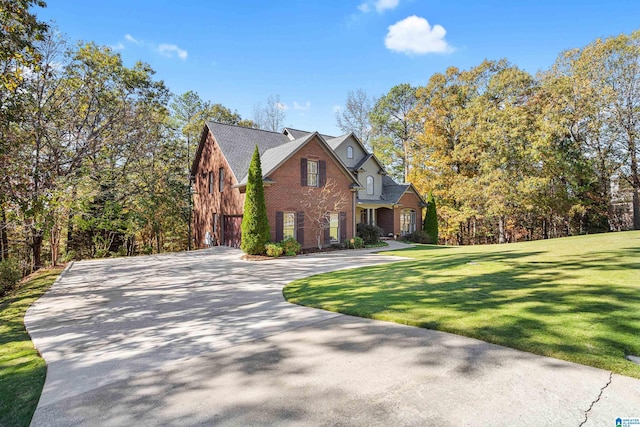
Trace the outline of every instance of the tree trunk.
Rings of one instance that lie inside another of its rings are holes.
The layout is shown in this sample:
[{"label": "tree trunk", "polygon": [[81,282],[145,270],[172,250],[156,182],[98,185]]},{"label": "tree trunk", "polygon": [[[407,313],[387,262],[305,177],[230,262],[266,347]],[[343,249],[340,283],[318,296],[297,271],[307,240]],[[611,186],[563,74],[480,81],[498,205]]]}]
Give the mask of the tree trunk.
[{"label": "tree trunk", "polygon": [[549,239],[549,234],[548,221],[546,217],[544,219],[543,217],[542,229],[543,235],[543,239]]},{"label": "tree trunk", "polygon": [[4,261],[4,260],[8,259],[9,249],[7,230],[6,213],[2,204],[0,204],[0,261]]},{"label": "tree trunk", "polygon": [[42,250],[43,237],[42,232],[33,227],[31,229],[31,245],[33,260],[33,271],[40,269],[42,266],[42,262],[41,258]]},{"label": "tree trunk", "polygon": [[499,231],[499,238],[498,243],[503,245],[506,241],[505,236],[505,217],[500,215],[499,220],[499,225],[498,223]]}]

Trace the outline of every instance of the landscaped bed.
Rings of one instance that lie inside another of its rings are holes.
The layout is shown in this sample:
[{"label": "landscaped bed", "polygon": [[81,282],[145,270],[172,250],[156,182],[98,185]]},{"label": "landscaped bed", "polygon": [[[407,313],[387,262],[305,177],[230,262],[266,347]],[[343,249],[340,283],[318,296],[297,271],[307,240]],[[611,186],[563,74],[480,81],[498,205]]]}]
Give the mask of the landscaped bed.
[{"label": "landscaped bed", "polygon": [[640,379],[640,366],[625,359],[626,355],[640,355],[640,231],[634,231],[502,245],[453,247],[423,245],[392,253],[415,259],[393,264],[324,274],[293,282],[284,289],[284,295],[290,302],[355,315],[455,333],[531,352],[601,368]]}]

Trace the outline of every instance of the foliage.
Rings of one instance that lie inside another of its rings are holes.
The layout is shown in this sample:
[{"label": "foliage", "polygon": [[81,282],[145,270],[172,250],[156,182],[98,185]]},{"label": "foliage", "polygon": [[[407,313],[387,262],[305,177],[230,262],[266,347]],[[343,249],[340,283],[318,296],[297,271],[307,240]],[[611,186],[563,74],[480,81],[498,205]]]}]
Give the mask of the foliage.
[{"label": "foliage", "polygon": [[437,215],[436,202],[434,196],[430,191],[427,198],[427,203],[426,212],[423,225],[423,229],[426,234],[429,238],[429,242],[419,242],[422,243],[427,243],[438,244],[438,219]]},{"label": "foliage", "polygon": [[640,231],[625,232],[563,238],[503,245],[481,245],[457,247],[420,246],[392,253],[412,258],[411,261],[324,274],[291,283],[284,288],[285,298],[291,302],[349,314],[454,333],[538,354],[605,369],[640,379],[640,366],[625,359],[625,355],[640,353],[640,301],[637,296],[640,289],[640,271],[637,267],[637,248],[629,242],[640,240]]},{"label": "foliage", "polygon": [[415,107],[417,101],[416,88],[408,84],[400,84],[395,86],[385,95],[378,99],[370,115],[370,119],[373,127],[371,143],[374,153],[383,163],[389,167],[391,175],[401,182],[408,182],[413,141],[415,132],[419,129],[418,122],[411,113]]},{"label": "foliage", "polygon": [[263,179],[260,160],[260,154],[257,145],[256,145],[249,168],[244,207],[244,213],[241,226],[241,249],[246,253],[252,255],[259,255],[265,253],[265,246],[270,238],[270,230],[266,210],[266,205],[263,186]]},{"label": "foliage", "polygon": [[7,259],[0,261],[0,297],[12,290],[22,277],[22,273],[21,269],[19,265],[15,260],[11,259]]},{"label": "foliage", "polygon": [[266,104],[263,106],[260,102],[254,106],[253,119],[251,123],[254,127],[275,132],[280,132],[284,126],[284,122],[286,117],[286,106],[280,102],[280,95],[270,95],[267,99]]},{"label": "foliage", "polygon": [[433,241],[430,235],[424,230],[417,230],[405,236],[405,239],[410,242],[425,244],[429,244],[433,243]]},{"label": "foliage", "polygon": [[265,247],[266,255],[270,257],[280,257],[283,253],[284,249],[281,243],[269,243],[265,245]]},{"label": "foliage", "polygon": [[47,369],[46,364],[34,347],[24,326],[24,316],[30,305],[43,295],[59,275],[60,270],[43,270],[23,281],[16,290],[9,295],[0,299],[0,426],[29,426],[30,422],[39,400],[44,383]]},{"label": "foliage", "polygon": [[336,111],[335,115],[337,127],[346,133],[353,133],[359,138],[361,142],[368,146],[370,142],[372,131],[372,126],[370,118],[375,99],[369,97],[364,89],[358,89],[354,91],[348,91],[344,110],[340,110]]},{"label": "foliage", "polygon": [[357,226],[357,236],[363,240],[365,245],[369,245],[377,243],[380,241],[380,237],[383,235],[384,231],[383,229],[375,225],[370,224],[358,223]]},{"label": "foliage", "polygon": [[347,247],[350,248],[356,249],[360,249],[365,247],[364,239],[360,236],[356,236],[349,241]]},{"label": "foliage", "polygon": [[282,246],[284,250],[285,255],[288,256],[295,256],[300,252],[301,248],[301,247],[300,243],[296,240],[292,238],[288,238],[282,242]]}]

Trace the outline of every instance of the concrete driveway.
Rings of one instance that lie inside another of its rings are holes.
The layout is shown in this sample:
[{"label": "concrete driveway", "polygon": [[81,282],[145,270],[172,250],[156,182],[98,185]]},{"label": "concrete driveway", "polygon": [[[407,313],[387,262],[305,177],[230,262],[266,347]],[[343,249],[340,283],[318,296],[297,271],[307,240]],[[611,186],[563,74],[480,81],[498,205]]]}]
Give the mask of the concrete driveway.
[{"label": "concrete driveway", "polygon": [[347,316],[289,304],[282,299],[282,287],[290,281],[320,272],[397,261],[392,257],[354,251],[254,262],[240,260],[241,252],[223,247],[194,252],[74,263],[26,315],[25,322],[35,344],[48,364],[47,378],[32,426],[113,425],[350,425],[615,426],[616,417],[640,417],[640,381],[600,370],[497,346],[456,335]]}]

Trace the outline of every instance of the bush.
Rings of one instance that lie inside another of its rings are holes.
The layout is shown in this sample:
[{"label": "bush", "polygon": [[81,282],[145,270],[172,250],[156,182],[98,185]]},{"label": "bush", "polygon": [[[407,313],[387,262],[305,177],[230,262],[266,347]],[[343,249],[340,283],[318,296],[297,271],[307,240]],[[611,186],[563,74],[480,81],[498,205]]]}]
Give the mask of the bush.
[{"label": "bush", "polygon": [[282,254],[284,250],[280,243],[269,243],[265,245],[266,255],[270,257],[280,257]]},{"label": "bush", "polygon": [[417,230],[405,236],[405,239],[411,242],[418,243],[427,244],[431,243],[431,238],[425,231],[421,230]]},{"label": "bush", "polygon": [[430,238],[430,241],[427,243],[438,244],[438,221],[436,203],[435,199],[431,192],[430,192],[427,199],[427,209],[426,214],[423,225],[423,229]]},{"label": "bush", "polygon": [[259,255],[263,254],[270,238],[270,230],[267,215],[263,184],[263,179],[258,146],[256,145],[249,169],[245,194],[244,213],[241,225],[241,249],[246,253],[250,255]]},{"label": "bush", "polygon": [[359,223],[357,226],[357,236],[363,239],[365,245],[375,244],[380,242],[380,238],[383,234],[383,229],[377,226],[368,224]]},{"label": "bush", "polygon": [[301,247],[300,243],[296,240],[292,238],[288,238],[281,243],[283,249],[286,256],[296,256],[296,254],[300,252],[301,248]]},{"label": "bush", "polygon": [[347,248],[358,249],[364,248],[364,241],[361,237],[357,236],[348,241],[347,244]]},{"label": "bush", "polygon": [[0,296],[3,295],[15,287],[15,286],[22,277],[21,271],[20,267],[16,261],[8,259],[0,262]]}]

